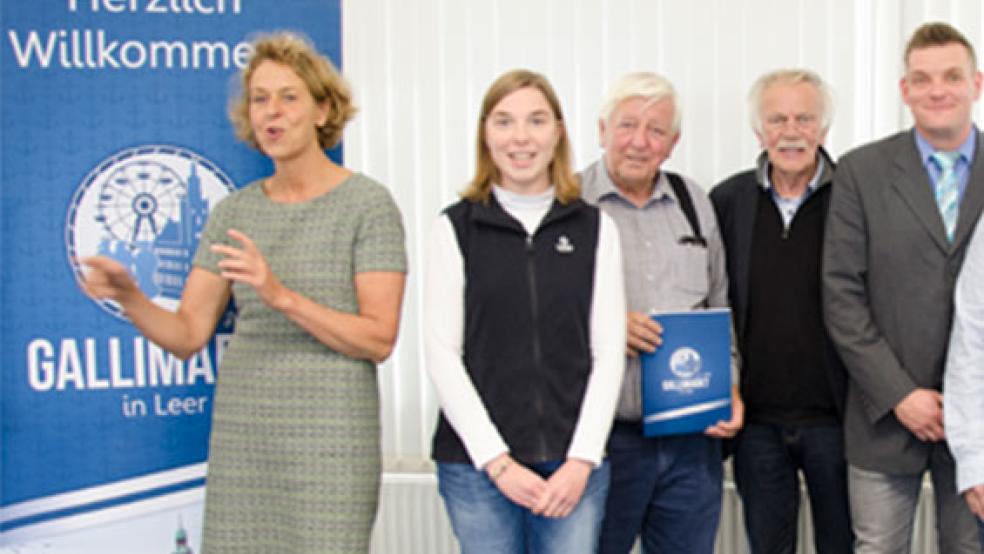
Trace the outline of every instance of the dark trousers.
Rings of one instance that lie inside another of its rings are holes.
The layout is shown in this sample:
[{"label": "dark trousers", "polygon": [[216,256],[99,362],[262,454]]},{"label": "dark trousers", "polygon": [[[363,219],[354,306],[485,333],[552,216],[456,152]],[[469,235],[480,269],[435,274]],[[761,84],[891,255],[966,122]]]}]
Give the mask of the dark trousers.
[{"label": "dark trousers", "polygon": [[743,504],[746,529],[752,554],[791,554],[796,551],[800,488],[799,470],[803,472],[808,492],[814,527],[815,548],[818,554],[852,553],[854,539],[847,488],[846,462],[844,457],[843,434],[840,425],[781,425],[747,422],[735,443],[734,464],[736,484]]},{"label": "dark trousers", "polygon": [[637,536],[642,535],[643,552],[647,554],[712,554],[720,516],[723,472],[720,441],[698,434],[653,438],[643,437],[641,425],[616,422],[608,442],[608,458],[611,465],[611,478],[605,516],[602,526],[600,552],[604,554],[628,554]]}]

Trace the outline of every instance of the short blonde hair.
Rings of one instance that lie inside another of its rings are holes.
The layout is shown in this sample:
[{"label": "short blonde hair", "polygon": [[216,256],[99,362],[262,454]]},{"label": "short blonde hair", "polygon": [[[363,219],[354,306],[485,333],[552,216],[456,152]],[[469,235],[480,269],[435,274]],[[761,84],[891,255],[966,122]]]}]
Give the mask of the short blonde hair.
[{"label": "short blonde hair", "polygon": [[240,90],[230,103],[229,116],[238,138],[258,149],[259,145],[253,132],[249,115],[249,85],[254,72],[262,62],[271,61],[290,67],[306,85],[317,105],[327,106],[328,115],[325,124],[317,128],[319,144],[323,149],[333,148],[340,141],[345,126],[358,110],[353,104],[350,87],[328,58],[318,53],[309,40],[294,32],[282,31],[258,36],[253,42],[253,52],[245,68],[241,71],[239,85]]},{"label": "short blonde hair", "polygon": [[571,168],[570,146],[558,97],[545,77],[541,74],[526,70],[513,70],[502,75],[491,85],[484,97],[478,122],[477,141],[477,160],[475,174],[466,188],[462,193],[462,197],[470,201],[487,203],[490,197],[492,182],[501,182],[501,174],[492,159],[490,150],[485,139],[485,124],[488,117],[499,102],[514,91],[524,88],[533,88],[541,92],[547,101],[560,128],[561,132],[550,163],[549,170],[551,182],[555,189],[555,197],[561,204],[566,204],[580,197],[581,192],[579,183]]},{"label": "short blonde hair", "polygon": [[614,83],[608,91],[603,101],[600,113],[600,117],[607,123],[611,123],[610,119],[613,113],[622,102],[631,98],[643,98],[650,104],[654,104],[668,98],[673,106],[672,132],[677,133],[680,129],[682,116],[676,91],[668,79],[655,73],[649,72],[636,72],[627,74]]},{"label": "short blonde hair", "polygon": [[765,74],[759,77],[752,86],[748,95],[748,105],[750,122],[754,130],[761,134],[763,130],[762,104],[765,91],[771,86],[778,84],[795,85],[803,83],[813,86],[820,98],[821,107],[820,124],[823,131],[828,130],[832,122],[834,110],[833,96],[829,87],[815,72],[804,69],[780,69]]}]

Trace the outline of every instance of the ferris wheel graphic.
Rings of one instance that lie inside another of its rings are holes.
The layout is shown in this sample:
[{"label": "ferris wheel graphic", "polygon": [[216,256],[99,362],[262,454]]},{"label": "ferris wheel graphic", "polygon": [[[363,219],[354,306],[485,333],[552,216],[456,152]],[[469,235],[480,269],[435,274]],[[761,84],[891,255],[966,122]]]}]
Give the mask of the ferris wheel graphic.
[{"label": "ferris wheel graphic", "polygon": [[[211,208],[236,189],[234,182],[213,162],[186,148],[168,145],[140,145],[119,151],[95,165],[78,186],[69,205],[65,228],[66,253],[74,274],[81,281],[86,273],[82,261],[87,256],[107,256],[124,266],[144,293],[160,306],[173,311],[177,306]],[[110,300],[96,301],[105,311],[126,320],[118,304]]]},{"label": "ferris wheel graphic", "polygon": [[186,185],[179,175],[168,166],[154,160],[140,160],[127,163],[116,167],[104,182],[99,193],[96,218],[114,238],[129,244],[154,241],[168,223],[178,217],[182,199],[186,190]]}]

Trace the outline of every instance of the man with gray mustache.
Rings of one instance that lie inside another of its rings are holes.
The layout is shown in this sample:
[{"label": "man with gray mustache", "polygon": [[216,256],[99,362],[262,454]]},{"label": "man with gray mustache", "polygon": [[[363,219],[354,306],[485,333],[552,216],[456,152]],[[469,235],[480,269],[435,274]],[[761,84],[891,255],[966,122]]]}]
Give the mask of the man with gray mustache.
[{"label": "man with gray mustache", "polygon": [[818,554],[851,553],[854,540],[849,512],[842,421],[847,374],[824,328],[820,298],[822,242],[835,165],[822,146],[832,118],[832,98],[827,86],[814,72],[794,69],[770,72],[757,79],[748,96],[751,124],[763,149],[754,169],[734,175],[714,188],[710,195],[718,219],[726,253],[729,290],[738,347],[742,357],[741,394],[746,406],[746,423],[734,442],[734,465],[736,482],[744,507],[746,529],[752,554],[796,552],[800,488],[799,471],[805,476],[813,518],[815,547]]}]

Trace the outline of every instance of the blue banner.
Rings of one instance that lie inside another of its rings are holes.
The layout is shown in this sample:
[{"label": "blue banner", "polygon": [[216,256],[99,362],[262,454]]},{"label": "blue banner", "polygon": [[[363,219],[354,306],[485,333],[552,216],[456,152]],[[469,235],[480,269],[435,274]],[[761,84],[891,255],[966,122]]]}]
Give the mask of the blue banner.
[{"label": "blue banner", "polygon": [[[226,112],[237,74],[250,53],[249,39],[258,32],[286,29],[300,30],[340,66],[340,8],[338,0],[295,0],[290,3],[238,0],[9,0],[2,2],[0,173],[0,242],[2,373],[2,454],[0,500],[0,544],[12,544],[107,520],[113,509],[175,496],[203,487],[212,394],[222,350],[235,319],[231,309],[219,324],[215,340],[191,359],[183,362],[142,337],[111,302],[94,302],[79,290],[80,258],[99,254],[113,257],[130,269],[144,292],[161,306],[175,309],[207,214],[224,196],[272,169],[264,157],[235,140]],[[200,506],[168,527],[196,527]],[[146,551],[132,544],[115,544],[102,551]]]}]

